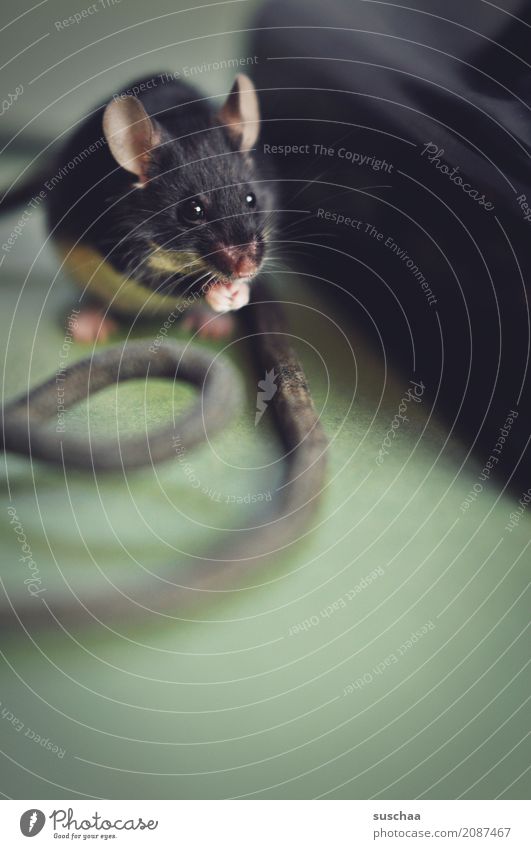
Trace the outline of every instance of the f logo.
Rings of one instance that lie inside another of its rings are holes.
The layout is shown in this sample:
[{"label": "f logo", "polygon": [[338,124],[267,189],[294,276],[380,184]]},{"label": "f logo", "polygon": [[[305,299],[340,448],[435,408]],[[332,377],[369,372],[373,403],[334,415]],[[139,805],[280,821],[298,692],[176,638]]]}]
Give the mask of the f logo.
[{"label": "f logo", "polygon": [[43,812],[37,809],[29,809],[20,817],[20,829],[23,835],[27,837],[32,837],[40,833],[45,824],[46,818]]}]

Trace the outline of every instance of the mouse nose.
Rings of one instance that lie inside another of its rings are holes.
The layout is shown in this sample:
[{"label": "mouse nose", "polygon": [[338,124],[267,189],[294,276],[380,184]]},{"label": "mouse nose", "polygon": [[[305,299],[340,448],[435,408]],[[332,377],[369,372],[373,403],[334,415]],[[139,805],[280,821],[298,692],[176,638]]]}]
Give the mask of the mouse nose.
[{"label": "mouse nose", "polygon": [[234,272],[238,277],[245,277],[253,274],[257,270],[258,264],[256,259],[248,255],[244,255],[238,259],[235,265]]},{"label": "mouse nose", "polygon": [[256,272],[259,264],[259,248],[257,243],[253,241],[247,244],[235,246],[221,246],[216,255],[217,262],[223,273],[241,277],[248,276]]}]

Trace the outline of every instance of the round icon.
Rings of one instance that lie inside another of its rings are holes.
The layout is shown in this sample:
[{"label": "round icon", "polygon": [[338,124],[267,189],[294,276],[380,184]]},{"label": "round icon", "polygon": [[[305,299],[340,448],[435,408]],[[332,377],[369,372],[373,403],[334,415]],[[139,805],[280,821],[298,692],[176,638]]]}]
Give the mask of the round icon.
[{"label": "round icon", "polygon": [[23,813],[20,819],[20,828],[23,835],[27,837],[32,837],[40,833],[45,824],[46,818],[44,813],[37,809],[30,809]]}]

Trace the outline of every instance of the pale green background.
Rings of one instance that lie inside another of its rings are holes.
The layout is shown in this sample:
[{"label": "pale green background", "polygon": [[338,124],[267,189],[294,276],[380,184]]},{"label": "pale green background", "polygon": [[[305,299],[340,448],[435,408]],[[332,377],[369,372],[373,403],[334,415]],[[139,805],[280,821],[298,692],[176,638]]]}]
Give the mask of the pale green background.
[{"label": "pale green background", "polygon": [[[466,517],[458,509],[481,469],[481,457],[458,471],[467,450],[430,417],[428,403],[416,405],[381,469],[374,459],[409,379],[389,372],[381,405],[383,378],[372,353],[351,327],[356,371],[345,341],[295,277],[280,273],[276,281],[282,296],[304,305],[290,307],[292,326],[331,445],[329,481],[314,532],[260,577],[261,586],[210,605],[196,623],[160,624],[149,620],[140,628],[4,640],[0,700],[23,724],[67,750],[60,760],[0,719],[3,794],[17,798],[110,797],[115,798],[334,797],[522,798],[527,796],[526,683],[528,602],[523,594],[528,580],[531,510],[510,535],[504,528],[515,500],[500,493],[492,480]],[[4,71],[5,92],[23,82],[25,93],[3,118],[4,135],[25,128],[19,140],[49,139],[77,121],[86,109],[137,75],[246,55],[245,37],[254,4],[243,1],[172,14],[186,3],[125,1],[57,34],[52,22],[83,8],[83,3],[47,2],[2,32],[4,62],[48,31],[50,35],[12,61]],[[122,477],[68,476],[10,456],[2,474],[9,477],[13,500],[49,592],[66,576],[71,585],[102,581],[98,568],[115,578],[136,568],[132,556],[149,569],[176,557],[174,545],[199,553],[216,533],[201,526],[235,527],[249,509],[216,503],[192,489],[177,462]],[[7,340],[6,398],[56,372],[64,334],[62,324],[73,294],[48,248],[40,255],[26,283],[25,276],[43,241],[43,220],[35,214],[1,271],[2,340]],[[246,473],[233,465],[261,466],[279,454],[267,416],[254,430],[255,381],[239,345],[230,354],[247,376],[247,403],[233,426],[214,442],[189,458],[199,479],[217,491],[236,495],[275,488],[279,464]],[[113,427],[117,411],[121,429],[143,425],[142,389],[132,386],[120,390],[116,409],[113,392],[91,404],[91,428]],[[3,509],[2,577],[13,600],[24,592],[17,542]],[[289,637],[289,629],[337,600],[377,566],[385,572],[351,602],[306,632]],[[430,620],[437,626],[365,688],[344,697],[344,687],[396,652],[410,634]],[[190,394],[155,382],[148,403],[150,423],[166,419]],[[206,73],[196,79],[210,95],[228,91],[229,75]],[[17,2],[4,3],[5,22],[25,10]],[[4,180],[27,160],[7,158]],[[86,412],[72,413],[70,426],[86,427]],[[62,63],[31,85],[30,79],[64,58]],[[17,219],[2,220],[1,242]],[[76,347],[71,360],[87,351]]]}]

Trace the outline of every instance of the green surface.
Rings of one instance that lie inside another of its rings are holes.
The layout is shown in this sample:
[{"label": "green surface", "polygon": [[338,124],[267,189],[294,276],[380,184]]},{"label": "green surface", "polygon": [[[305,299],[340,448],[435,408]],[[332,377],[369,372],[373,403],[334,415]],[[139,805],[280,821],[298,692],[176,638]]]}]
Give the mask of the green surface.
[{"label": "green surface", "polygon": [[[466,516],[458,508],[481,470],[477,463],[458,473],[465,449],[449,442],[424,402],[412,404],[382,467],[374,459],[408,384],[404,376],[380,374],[373,354],[354,333],[348,343],[292,274],[281,281],[290,287],[290,322],[331,442],[329,481],[313,531],[289,553],[281,552],[253,589],[229,595],[185,622],[145,620],[144,626],[47,636],[37,632],[4,642],[1,703],[20,722],[0,722],[5,758],[3,792],[13,797],[314,797],[464,797],[526,796],[525,722],[526,600],[530,513],[510,533],[503,529],[515,504],[491,482]],[[227,351],[247,376],[247,400],[236,423],[189,458],[199,489],[176,461],[123,477],[68,474],[8,456],[3,473],[5,503],[8,487],[48,594],[87,583],[96,586],[178,559],[179,548],[200,555],[210,540],[243,522],[251,506],[224,502],[228,496],[274,491],[280,477],[279,451],[267,417],[254,429],[255,384],[239,342]],[[64,336],[62,321],[75,297],[65,280],[34,271],[24,286],[13,261],[14,271],[4,264],[2,284],[2,338],[6,341],[6,398],[56,371]],[[190,400],[191,390],[154,380],[144,401],[144,387],[134,384],[109,391],[69,414],[69,427],[102,431],[115,427],[133,429],[165,420]],[[2,578],[13,601],[25,592],[18,542],[4,510],[2,537]],[[66,750],[62,758],[37,745],[28,728]],[[37,218],[26,235],[25,246],[37,246],[42,238]],[[407,638],[429,622],[434,624],[400,654]],[[87,348],[70,346],[71,361],[87,353]],[[357,585],[375,569],[376,577],[364,588]],[[366,681],[345,695],[345,687],[360,678]],[[41,268],[53,268],[53,257],[45,256]]]}]

